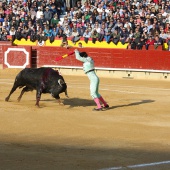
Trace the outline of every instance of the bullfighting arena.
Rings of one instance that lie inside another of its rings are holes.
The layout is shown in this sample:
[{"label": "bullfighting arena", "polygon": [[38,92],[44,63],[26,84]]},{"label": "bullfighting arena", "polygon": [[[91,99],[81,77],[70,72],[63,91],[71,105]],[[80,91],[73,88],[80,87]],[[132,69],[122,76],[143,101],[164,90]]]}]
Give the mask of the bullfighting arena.
[{"label": "bullfighting arena", "polygon": [[16,102],[21,89],[17,89],[10,98],[9,102],[5,102],[5,98],[9,93],[13,84],[15,76],[21,70],[13,69],[0,70],[0,170],[122,170],[126,169],[141,170],[170,170],[170,82],[165,80],[157,81],[126,79],[100,78],[100,92],[110,106],[110,109],[105,111],[92,111],[95,105],[90,96],[89,91],[89,81],[87,77],[83,76],[71,76],[63,75],[68,85],[68,92],[69,98],[65,97],[64,93],[60,95],[64,105],[59,105],[53,97],[49,94],[43,94],[40,103],[40,108],[35,107],[35,91],[26,93],[20,102]]}]

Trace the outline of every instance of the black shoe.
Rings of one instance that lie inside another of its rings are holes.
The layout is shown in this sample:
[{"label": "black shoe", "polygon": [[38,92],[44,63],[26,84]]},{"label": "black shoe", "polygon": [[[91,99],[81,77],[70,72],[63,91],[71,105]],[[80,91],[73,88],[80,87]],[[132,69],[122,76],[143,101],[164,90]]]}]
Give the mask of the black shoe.
[{"label": "black shoe", "polygon": [[103,109],[101,108],[94,108],[93,111],[103,111]]},{"label": "black shoe", "polygon": [[109,105],[107,103],[107,105],[102,107],[102,108],[107,109],[109,109]]}]

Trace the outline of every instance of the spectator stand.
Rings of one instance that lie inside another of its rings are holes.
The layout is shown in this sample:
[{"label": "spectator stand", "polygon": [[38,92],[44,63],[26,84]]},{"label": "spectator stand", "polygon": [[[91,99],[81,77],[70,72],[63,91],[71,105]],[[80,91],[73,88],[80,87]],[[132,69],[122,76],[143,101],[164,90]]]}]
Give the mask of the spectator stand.
[{"label": "spectator stand", "polygon": [[[128,49],[132,47],[131,42],[137,47],[141,41],[143,38],[145,43],[148,41],[148,37],[152,36],[154,40],[157,33],[160,38],[160,33],[165,33],[162,44],[161,45],[163,50],[169,49],[169,45],[170,31],[170,5],[169,0],[163,1],[146,1],[136,0],[132,1],[124,0],[126,1],[118,0],[114,1],[110,0],[102,1],[76,1],[69,4],[65,3],[61,0],[58,1],[52,0],[45,2],[41,0],[37,1],[28,1],[21,0],[17,1],[3,1],[0,3],[1,11],[0,17],[1,37],[1,41],[12,40],[14,45],[24,45],[58,46],[62,43],[63,39],[59,38],[56,32],[54,33],[54,27],[57,28],[57,22],[59,25],[59,29],[62,29],[63,33],[67,35],[68,42],[71,46],[78,47],[78,42],[72,44],[72,31],[76,29],[80,33],[79,38],[84,47],[99,47]],[[113,33],[116,29],[120,37],[118,44],[114,44],[113,37]],[[95,41],[92,41],[91,35],[94,30],[96,30],[98,34]],[[88,30],[89,36],[85,42],[82,31]],[[32,35],[30,34],[36,34],[36,39],[33,41],[28,38]],[[51,24],[52,20],[56,14],[57,16],[56,21],[54,25]],[[17,38],[16,34],[20,35],[20,38]],[[164,32],[160,32],[163,27]],[[14,27],[14,31],[12,31],[12,27]],[[64,31],[68,28],[66,32]],[[135,49],[139,48],[132,48]]]}]

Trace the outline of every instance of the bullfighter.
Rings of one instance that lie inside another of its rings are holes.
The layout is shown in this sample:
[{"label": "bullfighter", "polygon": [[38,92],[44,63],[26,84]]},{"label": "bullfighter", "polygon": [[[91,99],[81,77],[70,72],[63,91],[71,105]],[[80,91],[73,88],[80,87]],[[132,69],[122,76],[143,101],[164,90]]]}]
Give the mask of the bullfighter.
[{"label": "bullfighter", "polygon": [[[80,52],[76,49],[74,50],[76,59],[82,62],[83,62],[83,68],[85,75],[86,73],[90,81],[90,92],[91,96],[96,104],[97,106],[97,108],[92,109],[95,111],[101,111],[105,109],[108,109],[109,107],[109,106],[103,98],[99,93],[98,90],[99,92],[99,84],[100,80],[98,76],[96,75],[94,65],[94,61],[91,57],[90,58],[86,52]],[[100,102],[104,104],[104,106],[101,106]]]}]

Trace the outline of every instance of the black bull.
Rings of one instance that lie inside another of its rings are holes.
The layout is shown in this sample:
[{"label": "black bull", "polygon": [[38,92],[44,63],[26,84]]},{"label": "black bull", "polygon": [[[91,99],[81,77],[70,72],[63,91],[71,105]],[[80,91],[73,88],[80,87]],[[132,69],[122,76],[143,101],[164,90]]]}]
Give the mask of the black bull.
[{"label": "black bull", "polygon": [[19,98],[18,96],[18,101],[20,101],[22,97],[22,95],[26,92],[36,90],[36,105],[39,106],[39,103],[41,96],[42,93],[50,93],[54,98],[58,100],[59,103],[61,103],[59,94],[63,92],[65,92],[65,94],[68,98],[67,93],[67,86],[65,82],[63,77],[56,71],[51,68],[33,68],[35,69],[30,68],[26,68],[21,71],[18,74],[15,79],[15,81],[11,90],[9,94],[5,99],[5,101],[8,101],[11,95],[18,87],[20,88],[24,87],[21,92]]}]

